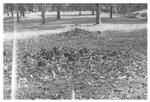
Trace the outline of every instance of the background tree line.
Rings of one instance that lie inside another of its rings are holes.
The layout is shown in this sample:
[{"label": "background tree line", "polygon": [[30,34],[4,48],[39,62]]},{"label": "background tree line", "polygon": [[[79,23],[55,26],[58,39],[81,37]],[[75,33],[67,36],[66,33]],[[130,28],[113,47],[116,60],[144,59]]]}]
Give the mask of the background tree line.
[{"label": "background tree line", "polygon": [[4,13],[7,13],[7,16],[11,16],[14,17],[14,13],[15,13],[17,18],[17,22],[19,22],[21,17],[25,17],[25,13],[26,11],[31,12],[41,12],[42,24],[46,23],[45,18],[45,12],[49,12],[56,11],[57,13],[56,19],[61,19],[61,12],[64,11],[78,11],[80,16],[81,14],[82,16],[82,11],[91,11],[91,15],[95,15],[96,13],[96,24],[100,24],[101,23],[100,14],[101,10],[103,12],[110,12],[110,18],[114,17],[113,16],[113,13],[124,14],[125,14],[136,11],[141,10],[147,9],[147,4],[46,4],[42,4],[26,3],[20,4],[22,3],[17,4],[7,3],[8,4],[4,4]]}]

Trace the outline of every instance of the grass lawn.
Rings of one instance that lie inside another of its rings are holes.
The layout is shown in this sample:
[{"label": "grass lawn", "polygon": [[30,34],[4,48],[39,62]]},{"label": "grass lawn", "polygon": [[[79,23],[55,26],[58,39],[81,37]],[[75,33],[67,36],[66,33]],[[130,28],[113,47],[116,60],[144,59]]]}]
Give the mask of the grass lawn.
[{"label": "grass lawn", "polygon": [[[88,24],[92,25],[95,24],[95,16],[97,15],[91,15],[91,12],[89,12],[83,11],[81,16],[78,15],[78,12],[72,11],[74,12],[62,12],[61,15],[61,19],[59,20],[56,19],[56,13],[54,12],[46,13],[46,24],[42,24],[41,21],[41,14],[40,12],[36,13],[27,13],[25,18],[22,18],[20,22],[21,23],[16,23],[16,17],[12,18],[13,17],[8,17],[4,16],[4,33],[13,32],[14,30],[14,25],[13,20],[15,20],[15,31],[18,32],[36,31],[47,30],[55,30],[63,28],[69,25],[78,24]],[[145,21],[141,20],[138,18],[129,18],[122,16],[118,14],[119,15],[114,14],[112,19],[109,18],[109,13],[102,12],[101,15],[102,24],[136,24],[144,24],[147,22]]]}]

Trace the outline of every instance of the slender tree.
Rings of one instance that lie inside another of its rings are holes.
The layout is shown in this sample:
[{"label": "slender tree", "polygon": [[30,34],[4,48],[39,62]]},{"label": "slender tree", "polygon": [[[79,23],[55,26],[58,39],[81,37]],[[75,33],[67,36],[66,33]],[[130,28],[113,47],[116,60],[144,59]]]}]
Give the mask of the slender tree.
[{"label": "slender tree", "polygon": [[20,6],[18,7],[20,12],[20,17],[25,17],[25,8],[27,8],[25,4],[17,4]]},{"label": "slender tree", "polygon": [[16,5],[17,17],[17,22],[19,23],[20,22],[19,11],[19,5],[17,3]]},{"label": "slender tree", "polygon": [[111,4],[110,9],[110,18],[112,18],[113,14],[113,6]]},{"label": "slender tree", "polygon": [[57,5],[57,19],[58,19],[62,18],[60,16],[60,5]]},{"label": "slender tree", "polygon": [[100,5],[98,4],[96,4],[96,24],[101,24],[101,23],[100,10]]},{"label": "slender tree", "polygon": [[81,9],[79,9],[79,15],[81,15]]},{"label": "slender tree", "polygon": [[131,7],[132,5],[131,4],[127,4],[127,14],[130,14],[131,12]]},{"label": "slender tree", "polygon": [[13,17],[14,16],[13,9],[9,10],[11,11],[11,16]]},{"label": "slender tree", "polygon": [[42,24],[45,24],[45,4],[41,4],[41,12],[42,20]]},{"label": "slender tree", "polygon": [[94,9],[92,9],[92,15],[94,15]]},{"label": "slender tree", "polygon": [[6,6],[5,4],[6,8],[7,16],[9,16],[9,5],[6,4]]},{"label": "slender tree", "polygon": [[79,17],[82,13],[81,10],[82,12],[82,8],[83,4],[74,4],[75,8],[75,9],[79,11]]},{"label": "slender tree", "polygon": [[92,15],[95,15],[95,4],[91,4],[87,7],[92,11]]},{"label": "slender tree", "polygon": [[12,18],[14,15],[13,10],[14,12],[14,6],[16,5],[12,4],[8,4],[9,8],[9,10],[11,13]]}]

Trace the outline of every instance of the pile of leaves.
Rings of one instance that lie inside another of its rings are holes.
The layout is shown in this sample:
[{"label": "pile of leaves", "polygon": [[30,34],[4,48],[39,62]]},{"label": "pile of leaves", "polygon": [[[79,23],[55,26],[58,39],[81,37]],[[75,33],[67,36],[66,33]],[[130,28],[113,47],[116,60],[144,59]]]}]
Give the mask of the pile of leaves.
[{"label": "pile of leaves", "polygon": [[4,86],[3,90],[4,94],[3,92],[4,96],[4,99],[10,99],[11,97],[11,76],[12,62],[12,42],[4,42],[4,46],[3,59],[3,82]]},{"label": "pile of leaves", "polygon": [[59,34],[59,36],[68,37],[66,38],[78,37],[82,38],[87,37],[92,37],[97,34],[101,34],[101,32],[99,31],[92,32],[82,29],[76,28],[74,29],[73,29],[69,31]]},{"label": "pile of leaves", "polygon": [[[128,35],[125,33],[121,33],[121,37],[115,36],[114,34],[120,35],[120,32],[116,33],[114,31],[112,36],[105,36],[105,38],[102,37],[99,31],[93,32],[86,31],[82,29],[75,28],[73,30],[51,36],[47,35],[41,36],[34,38],[23,40],[18,41],[17,58],[17,98],[20,99],[78,99],[147,99],[147,59],[144,54],[139,52],[139,48],[146,52],[146,42],[145,38],[146,32],[143,36],[139,31],[132,33],[135,35]],[[4,51],[4,96],[6,99],[10,98],[11,89],[11,78],[12,56],[12,45],[7,47]],[[135,39],[132,39],[127,43],[130,37]],[[138,50],[135,50],[136,45]]]},{"label": "pile of leaves", "polygon": [[4,83],[3,81],[4,87],[4,99],[10,99],[11,97],[11,75],[12,63],[12,59],[10,58],[6,55],[4,55],[4,62],[3,66],[4,64],[3,70],[3,74],[4,72],[3,76],[4,74],[3,79]]},{"label": "pile of leaves", "polygon": [[18,88],[17,97],[23,99],[69,99],[73,98],[78,99],[146,99],[147,95],[147,79],[146,72],[147,74],[146,62],[146,58],[138,54],[133,51],[119,50],[101,49],[73,48],[65,47],[59,48],[55,47],[50,50],[48,49],[41,49],[41,51],[37,53],[32,54],[28,53],[22,55],[21,59],[18,63],[18,75],[17,79],[18,83]]}]

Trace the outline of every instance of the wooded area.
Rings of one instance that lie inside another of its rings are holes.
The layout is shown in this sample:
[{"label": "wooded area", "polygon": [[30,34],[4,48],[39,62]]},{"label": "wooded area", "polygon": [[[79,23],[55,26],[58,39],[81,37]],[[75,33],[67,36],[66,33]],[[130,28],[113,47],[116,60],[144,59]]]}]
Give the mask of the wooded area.
[{"label": "wooded area", "polygon": [[56,11],[57,13],[57,19],[61,19],[61,12],[68,11],[79,11],[79,15],[82,15],[82,11],[92,10],[91,11],[91,15],[94,15],[94,11],[96,11],[96,24],[100,24],[101,22],[100,15],[100,11],[109,12],[110,12],[110,18],[114,17],[113,16],[113,13],[124,14],[130,14],[132,12],[147,9],[147,5],[145,4],[4,4],[4,12],[6,12],[9,17],[11,12],[11,16],[14,17],[14,12],[17,12],[17,22],[19,22],[21,17],[25,17],[25,12],[37,12],[41,11],[42,23],[46,23],[45,19],[46,17],[45,11],[46,12]]}]

